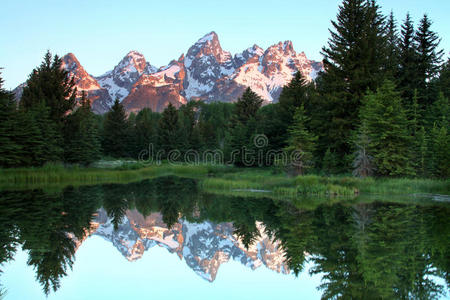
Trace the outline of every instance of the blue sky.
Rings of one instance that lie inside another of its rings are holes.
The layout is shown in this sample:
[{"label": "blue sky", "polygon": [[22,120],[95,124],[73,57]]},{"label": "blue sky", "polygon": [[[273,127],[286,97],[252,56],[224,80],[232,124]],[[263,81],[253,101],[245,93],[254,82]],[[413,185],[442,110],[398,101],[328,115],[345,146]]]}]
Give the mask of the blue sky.
[{"label": "blue sky", "polygon": [[[335,19],[340,0],[301,0],[255,1],[251,0],[205,1],[178,1],[174,0],[142,1],[97,1],[1,0],[0,7],[2,14],[0,21],[0,63],[6,88],[13,88],[25,80],[32,69],[40,63],[47,49],[61,56],[69,52],[74,53],[88,72],[93,75],[100,75],[113,68],[128,51],[135,50],[141,52],[153,65],[161,66],[185,53],[192,44],[206,33],[214,30],[218,35],[223,48],[234,54],[256,43],[265,48],[279,41],[292,40],[296,51],[304,51],[309,58],[317,60],[321,59],[320,50],[329,37],[330,19]],[[450,19],[447,14],[450,9],[450,0],[380,0],[379,3],[387,14],[392,8],[398,20],[403,20],[408,10],[416,22],[427,12],[434,22],[433,28],[442,38],[441,46],[448,53],[450,49]]]}]

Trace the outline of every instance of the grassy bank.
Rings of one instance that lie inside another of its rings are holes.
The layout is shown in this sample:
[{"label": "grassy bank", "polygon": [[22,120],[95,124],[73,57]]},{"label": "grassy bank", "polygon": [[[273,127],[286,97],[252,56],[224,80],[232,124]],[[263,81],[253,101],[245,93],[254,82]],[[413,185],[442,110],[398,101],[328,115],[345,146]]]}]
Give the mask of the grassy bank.
[{"label": "grassy bank", "polygon": [[290,177],[280,173],[275,173],[270,169],[242,169],[228,166],[186,165],[173,165],[167,164],[147,166],[131,163],[126,164],[98,167],[89,168],[73,167],[65,167],[61,165],[49,165],[39,168],[7,169],[0,170],[0,188],[7,189],[43,187],[63,187],[69,185],[89,185],[107,183],[126,183],[155,177],[171,175],[198,179],[200,188],[205,191],[211,193],[294,198],[308,196],[349,197],[354,197],[360,195],[400,195],[428,193],[450,195],[450,180],[416,179],[391,179],[383,178],[379,179],[369,178],[363,179],[351,177],[338,176],[328,177],[313,175]]},{"label": "grassy bank", "polygon": [[38,168],[26,168],[4,169],[0,169],[0,188],[16,188],[14,187],[26,188],[56,186],[63,187],[69,185],[75,186],[108,183],[126,183],[162,176],[168,176],[172,175],[181,177],[200,178],[208,174],[208,168],[200,166],[193,167],[184,165],[172,165],[150,166],[146,167],[140,166],[138,167],[131,165],[124,165],[114,168],[93,168],[71,167],[65,167],[61,165],[48,165]]}]

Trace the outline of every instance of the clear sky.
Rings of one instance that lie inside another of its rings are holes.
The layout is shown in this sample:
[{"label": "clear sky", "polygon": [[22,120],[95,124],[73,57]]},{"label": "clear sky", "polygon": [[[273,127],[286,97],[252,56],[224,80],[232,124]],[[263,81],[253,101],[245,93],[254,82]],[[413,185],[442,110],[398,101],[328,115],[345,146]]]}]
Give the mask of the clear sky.
[{"label": "clear sky", "polygon": [[[134,50],[141,52],[153,65],[160,66],[168,64],[170,60],[176,59],[201,37],[212,30],[218,34],[223,48],[235,54],[256,43],[263,48],[284,40],[292,40],[296,50],[305,52],[308,58],[321,60],[320,50],[329,37],[330,20],[335,18],[341,0],[288,0],[266,1],[262,0],[192,1],[165,0],[125,1],[100,0],[96,1],[78,0],[72,1],[38,0],[0,0],[0,63],[6,88],[12,89],[25,80],[32,69],[40,63],[47,49],[61,56],[69,52],[74,53],[88,72],[93,75],[100,75],[114,67],[127,52]],[[450,0],[378,0],[386,14],[393,10],[398,20],[403,20],[406,12],[410,12],[416,23],[427,12],[434,23],[432,29],[438,32],[442,40],[441,46],[447,54],[450,50]]]}]

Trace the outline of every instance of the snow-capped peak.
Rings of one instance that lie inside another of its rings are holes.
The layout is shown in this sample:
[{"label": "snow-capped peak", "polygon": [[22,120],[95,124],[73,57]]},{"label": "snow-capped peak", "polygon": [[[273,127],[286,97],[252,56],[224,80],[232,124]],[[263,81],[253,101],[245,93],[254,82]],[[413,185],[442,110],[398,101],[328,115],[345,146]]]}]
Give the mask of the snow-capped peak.
[{"label": "snow-capped peak", "polygon": [[218,38],[217,34],[213,31],[200,38],[196,43],[197,44],[201,44],[205,43],[209,41],[218,40]]}]

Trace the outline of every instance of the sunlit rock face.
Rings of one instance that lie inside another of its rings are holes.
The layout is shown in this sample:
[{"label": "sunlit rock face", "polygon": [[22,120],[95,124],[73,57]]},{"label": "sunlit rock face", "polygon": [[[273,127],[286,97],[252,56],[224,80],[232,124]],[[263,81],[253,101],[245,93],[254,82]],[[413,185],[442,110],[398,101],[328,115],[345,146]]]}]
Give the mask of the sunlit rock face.
[{"label": "sunlit rock face", "polygon": [[[222,48],[218,35],[214,32],[210,32],[198,40],[187,50],[186,55],[181,54],[178,60],[173,60],[167,65],[158,68],[149,63],[143,55],[136,51],[131,51],[123,57],[113,69],[100,76],[92,76],[83,67],[74,54],[70,53],[62,57],[63,63],[62,67],[69,71],[69,75],[75,78],[76,87],[79,93],[85,91],[92,104],[95,113],[105,113],[110,109],[116,99],[120,101],[128,112],[136,112],[144,108],[149,108],[160,113],[170,104],[178,107],[192,100],[233,102],[239,98],[248,86],[263,99],[265,104],[277,102],[282,89],[293,77],[295,73],[300,72],[307,81],[313,80],[323,68],[323,63],[307,59],[305,52],[296,52],[291,41],[280,42],[269,47],[265,50],[255,44],[241,52],[234,55]],[[18,100],[21,96],[24,83],[13,90]]]},{"label": "sunlit rock face", "polygon": [[126,216],[116,231],[103,208],[98,214],[93,224],[93,235],[97,235],[112,243],[128,261],[135,261],[142,257],[144,252],[155,246],[165,247],[170,253],[176,254],[182,260],[196,273],[203,278],[211,282],[215,280],[220,265],[233,259],[250,268],[255,269],[263,265],[272,270],[284,274],[288,274],[289,270],[285,262],[280,243],[269,238],[264,232],[263,224],[256,223],[261,236],[254,242],[247,249],[237,236],[233,234],[234,229],[232,223],[226,223],[216,224],[211,222],[191,223],[182,218],[170,228],[163,222],[161,213],[153,213],[145,218],[135,210],[127,211]]}]

